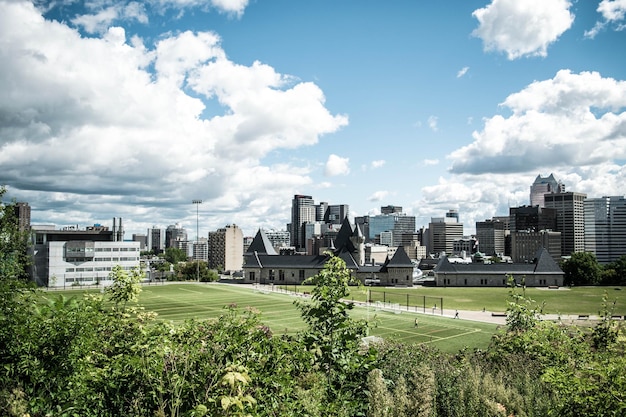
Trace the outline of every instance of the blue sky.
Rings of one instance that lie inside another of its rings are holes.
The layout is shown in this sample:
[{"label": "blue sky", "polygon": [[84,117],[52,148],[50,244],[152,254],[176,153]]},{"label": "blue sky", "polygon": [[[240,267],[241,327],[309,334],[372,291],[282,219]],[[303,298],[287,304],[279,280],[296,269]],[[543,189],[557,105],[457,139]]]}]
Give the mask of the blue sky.
[{"label": "blue sky", "polygon": [[282,229],[288,221],[293,194],[309,194],[317,201],[350,205],[352,215],[378,214],[381,205],[399,205],[422,226],[456,208],[468,234],[473,232],[476,221],[508,213],[508,207],[529,204],[529,188],[536,176],[553,174],[571,191],[585,192],[590,197],[626,194],[626,0],[567,1],[563,0],[401,1],[171,0],[140,2],[111,0],[30,2],[0,0],[0,183],[8,187],[8,197],[31,203],[33,223],[86,226],[95,223],[111,224],[113,217],[123,217],[127,238],[150,227],[180,223],[195,235],[196,208],[190,201],[199,198],[200,235],[235,222],[250,236],[260,227]]}]

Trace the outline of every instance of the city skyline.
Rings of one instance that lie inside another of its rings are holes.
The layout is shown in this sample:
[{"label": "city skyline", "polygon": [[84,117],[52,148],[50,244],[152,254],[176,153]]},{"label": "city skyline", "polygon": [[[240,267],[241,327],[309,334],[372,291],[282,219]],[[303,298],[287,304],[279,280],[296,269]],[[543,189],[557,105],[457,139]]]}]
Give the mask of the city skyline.
[{"label": "city skyline", "polygon": [[290,219],[292,197],[297,194],[312,195],[315,201],[350,205],[350,217],[378,214],[381,206],[394,204],[416,218],[417,229],[452,209],[457,211],[468,235],[477,221],[508,214],[508,208],[529,204],[529,189],[536,177],[552,174],[569,190],[595,197],[626,195],[626,58],[619,52],[626,41],[626,6],[618,1],[500,0],[463,2],[452,7],[435,1],[398,1],[392,7],[375,2],[308,2],[227,0],[203,2],[177,0],[77,2],[0,1],[0,82],[0,185],[7,185],[7,198],[30,203],[33,224],[109,224],[113,217],[123,218],[127,236],[144,233],[151,227],[179,223],[195,235],[196,215],[199,211],[200,236],[229,224],[236,224],[250,237],[260,228],[284,230]]}]

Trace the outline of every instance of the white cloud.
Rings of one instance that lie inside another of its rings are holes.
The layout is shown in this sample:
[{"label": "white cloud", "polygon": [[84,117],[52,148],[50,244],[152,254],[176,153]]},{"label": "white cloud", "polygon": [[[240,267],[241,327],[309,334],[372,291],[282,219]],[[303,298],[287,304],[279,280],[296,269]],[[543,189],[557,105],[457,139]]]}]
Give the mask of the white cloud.
[{"label": "white cloud", "polygon": [[379,202],[386,198],[389,194],[389,192],[387,191],[376,191],[368,197],[368,201],[373,202]]},{"label": "white cloud", "polygon": [[469,67],[465,66],[467,67],[464,67],[460,70],[457,73],[456,77],[459,78],[463,77],[468,71],[469,69]]},{"label": "white cloud", "polygon": [[376,160],[371,162],[371,167],[375,169],[378,168],[380,168],[384,166],[386,162],[385,160]]},{"label": "white cloud", "polygon": [[483,8],[475,10],[472,15],[480,22],[478,28],[473,31],[473,35],[483,39],[485,51],[493,50],[505,52],[510,60],[528,56],[547,56],[547,49],[549,45],[557,40],[561,34],[570,28],[574,20],[574,16],[569,10],[572,4],[566,0],[493,0],[490,4]]},{"label": "white cloud", "polygon": [[162,8],[177,8],[183,10],[193,8],[205,8],[209,6],[216,9],[219,12],[234,16],[240,18],[243,14],[250,0],[169,0],[154,0],[154,3]]},{"label": "white cloud", "polygon": [[75,25],[80,26],[88,33],[102,33],[106,32],[113,22],[119,20],[134,20],[144,24],[148,23],[148,18],[143,4],[136,2],[131,2],[127,4],[119,3],[99,9],[92,14],[79,15],[70,21]]},{"label": "white cloud", "polygon": [[438,117],[434,116],[429,116],[428,121],[429,128],[433,131],[436,132],[438,131]]},{"label": "white cloud", "polygon": [[[32,4],[24,2],[0,2],[0,107],[0,163],[4,183],[27,196],[33,190],[31,205],[36,212],[38,204],[53,207],[47,200],[50,192],[64,196],[53,204],[81,206],[76,222],[91,211],[93,217],[108,223],[112,216],[131,217],[135,225],[150,225],[154,218],[178,220],[191,200],[199,198],[206,202],[201,210],[219,210],[224,215],[211,217],[211,221],[222,222],[228,212],[252,205],[258,212],[275,213],[283,209],[277,196],[292,193],[311,183],[310,170],[292,164],[265,166],[260,162],[267,153],[280,148],[293,148],[316,143],[322,135],[336,131],[347,124],[346,116],[333,115],[325,108],[323,91],[313,83],[299,82],[260,62],[246,67],[228,60],[216,34],[184,32],[174,36],[165,34],[154,49],[148,49],[137,37],[128,42],[123,28],[111,27],[99,38],[84,38],[75,30],[62,23],[45,20]],[[223,108],[223,114],[207,116],[203,113],[211,99]],[[269,199],[260,195],[271,190]]]},{"label": "white cloud", "polygon": [[616,31],[620,31],[625,29],[626,25],[624,22],[626,15],[626,0],[602,0],[599,4],[597,10],[602,16],[603,20],[601,21],[597,21],[593,28],[585,32],[584,36],[592,39],[601,31],[610,25],[614,25]]},{"label": "white cloud", "polygon": [[567,166],[592,166],[626,158],[626,82],[603,77],[597,72],[572,73],[568,70],[560,70],[553,79],[532,83],[520,92],[511,95],[501,104],[513,112],[509,117],[497,115],[485,120],[484,130],[473,133],[474,142],[451,153],[449,157],[452,161],[452,172],[477,174],[490,172],[495,173],[529,172]]},{"label": "white cloud", "polygon": [[343,158],[334,154],[329,155],[329,156],[325,166],[325,175],[328,176],[346,175],[350,173],[349,162],[349,158]]},{"label": "white cloud", "polygon": [[428,166],[432,166],[440,164],[438,159],[424,159],[423,162],[424,165]]}]

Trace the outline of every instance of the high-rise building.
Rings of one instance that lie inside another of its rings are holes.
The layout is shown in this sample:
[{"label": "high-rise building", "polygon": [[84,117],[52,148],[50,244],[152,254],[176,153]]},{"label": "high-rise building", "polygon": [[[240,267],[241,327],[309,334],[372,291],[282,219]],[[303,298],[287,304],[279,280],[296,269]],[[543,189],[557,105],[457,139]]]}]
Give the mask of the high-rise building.
[{"label": "high-rise building", "polygon": [[454,241],[463,238],[463,224],[455,221],[451,218],[431,218],[431,222],[429,223],[428,232],[427,245],[426,243],[428,253],[437,255],[441,255],[443,253],[450,254],[454,252]]},{"label": "high-rise building", "polygon": [[157,226],[153,226],[152,228],[147,229],[147,249],[154,252],[156,255],[164,251],[165,245],[165,234],[163,229],[157,228]]},{"label": "high-rise building", "polygon": [[[393,214],[385,214],[369,216],[369,241],[373,241],[382,244],[381,237],[384,232],[391,232],[392,236],[391,240],[392,244],[391,246],[402,246],[405,238],[404,234],[414,234],[416,230],[416,225],[415,216],[408,216],[404,214],[395,213]],[[386,241],[389,239],[388,236],[384,236]]]},{"label": "high-rise building", "polygon": [[551,257],[558,263],[561,258],[561,233],[550,230],[520,230],[511,232],[511,257],[514,263],[529,263],[534,262],[538,250],[542,247],[547,250]]},{"label": "high-rise building", "polygon": [[338,205],[328,205],[324,213],[323,219],[322,219],[324,223],[331,224],[342,224],[343,220],[348,217],[349,213],[349,205],[343,204]]},{"label": "high-rise building", "polygon": [[145,250],[145,249],[147,245],[147,235],[143,234],[133,234],[132,237],[132,241],[139,242],[140,244],[140,249],[141,251]]},{"label": "high-rise building", "polygon": [[459,223],[459,215],[458,210],[453,209],[449,209],[445,216],[446,218],[455,219],[456,222]]},{"label": "high-rise building", "polygon": [[584,248],[586,252],[594,253],[599,263],[606,264],[614,261],[626,254],[626,199],[622,196],[610,196],[598,198],[589,198],[584,201],[584,232],[585,230]]},{"label": "high-rise building", "polygon": [[187,232],[178,222],[174,225],[170,225],[166,228],[165,233],[165,248],[175,247],[180,245],[174,242],[187,241],[188,239]]},{"label": "high-rise building", "polygon": [[209,233],[208,238],[208,263],[210,268],[216,268],[221,267],[224,271],[233,272],[242,270],[243,260],[243,234],[241,230],[237,225],[233,224]]},{"label": "high-rise building", "polygon": [[519,207],[512,207],[509,209],[510,215],[510,222],[509,226],[511,231],[525,231],[556,230],[557,224],[557,210],[553,208],[547,208],[539,206],[523,206]]},{"label": "high-rise building", "polygon": [[547,177],[541,177],[539,174],[530,188],[530,205],[533,206],[545,207],[545,202],[544,195],[548,193],[561,193],[565,192],[565,186],[554,178],[553,174]]},{"label": "high-rise building", "polygon": [[303,195],[295,195],[292,201],[291,218],[290,228],[291,244],[298,250],[302,250],[306,248],[304,225],[306,223],[313,223],[316,219],[316,208],[313,200],[311,196]]},{"label": "high-rise building", "polygon": [[15,215],[18,221],[18,227],[21,232],[26,231],[30,229],[31,213],[31,209],[28,203],[24,202],[18,202],[14,204]]},{"label": "high-rise building", "polygon": [[585,251],[584,209],[584,201],[586,198],[586,194],[574,192],[564,192],[562,193],[552,193],[544,195],[546,208],[553,208],[557,210],[557,224],[556,231],[561,232],[561,252],[563,256],[570,256],[572,253]]},{"label": "high-rise building", "polygon": [[505,223],[497,220],[492,219],[481,222],[476,222],[476,238],[478,242],[478,247],[479,251],[489,256],[498,255],[503,255],[505,252]]},{"label": "high-rise building", "polygon": [[193,241],[191,245],[188,244],[188,251],[190,245],[191,246],[190,251],[191,249],[191,258],[195,261],[203,261],[208,262],[208,242],[207,238],[200,238],[199,240]]}]

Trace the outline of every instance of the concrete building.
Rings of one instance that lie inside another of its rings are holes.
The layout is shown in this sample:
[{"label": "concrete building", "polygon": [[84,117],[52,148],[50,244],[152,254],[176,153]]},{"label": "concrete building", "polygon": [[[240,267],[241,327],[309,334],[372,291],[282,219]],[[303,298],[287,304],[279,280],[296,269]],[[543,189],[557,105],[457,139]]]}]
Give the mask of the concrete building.
[{"label": "concrete building", "polygon": [[[253,242],[244,255],[244,282],[249,283],[290,285],[299,284],[320,272],[329,258],[328,254],[316,255],[277,255],[263,231],[259,230]],[[365,239],[359,227],[351,225],[346,217],[342,224],[336,240],[336,246],[333,253],[345,261],[348,268],[355,277],[364,283],[366,279],[378,279],[381,285],[412,286],[413,265],[402,247],[398,248],[392,258],[387,257],[383,265],[365,265],[366,256]]]},{"label": "concrete building", "polygon": [[210,268],[217,268],[221,266],[223,271],[230,273],[242,270],[243,260],[243,232],[237,225],[233,224],[209,233],[208,242],[208,264]]},{"label": "concrete building", "polygon": [[513,261],[518,263],[533,262],[537,253],[540,248],[545,248],[557,264],[561,258],[561,232],[546,230],[534,231],[536,230],[521,230],[519,231],[511,232],[511,257]]},{"label": "concrete building", "polygon": [[509,209],[510,217],[510,225],[509,225],[511,232],[518,231],[525,231],[556,230],[557,226],[557,210],[553,208],[547,208],[539,206],[522,206],[520,207],[512,207]]},{"label": "concrete building", "polygon": [[489,264],[479,263],[452,263],[445,257],[440,258],[432,271],[437,286],[472,287],[507,287],[509,275],[520,285],[523,281],[526,286],[537,287],[562,286],[564,274],[558,265],[546,250],[542,248],[534,255],[535,263],[496,263]]},{"label": "concrete building", "polygon": [[21,232],[30,230],[31,216],[31,208],[27,202],[18,202],[13,205],[15,216],[18,222],[18,227]]},{"label": "concrete building", "polygon": [[438,255],[443,253],[450,254],[454,253],[454,241],[463,238],[463,223],[457,223],[454,218],[447,217],[445,218],[431,218],[427,233],[428,237],[426,240],[427,244],[426,244],[428,253]]},{"label": "concrete building", "polygon": [[188,239],[187,231],[178,223],[174,225],[170,225],[166,228],[165,233],[165,248],[176,247],[181,245],[175,242],[187,241]]},{"label": "concrete building", "polygon": [[586,194],[574,192],[565,192],[563,193],[552,193],[544,195],[546,208],[553,208],[557,210],[557,224],[556,231],[561,232],[561,250],[562,256],[570,256],[572,253],[585,251],[584,207],[584,201],[586,198]]},{"label": "concrete building", "polygon": [[504,255],[505,251],[505,223],[492,219],[488,219],[482,222],[476,222],[476,239],[478,242],[478,250],[488,256],[500,255]]},{"label": "concrete building", "polygon": [[147,243],[147,235],[143,234],[133,234],[132,237],[132,241],[139,242],[140,244],[140,250],[143,251],[146,249]]},{"label": "concrete building", "polygon": [[109,280],[109,275],[113,268],[118,265],[127,271],[140,267],[140,243],[133,241],[121,241],[120,229],[111,230],[107,227],[96,225],[82,229],[77,226],[69,226],[57,231],[53,225],[33,225],[31,252],[32,258],[31,275],[37,284],[43,286],[64,288],[69,286],[98,284]]},{"label": "concrete building", "polygon": [[208,262],[208,242],[207,238],[201,238],[192,242],[188,242],[188,249],[190,253],[188,252],[192,260],[197,261],[201,261]]},{"label": "concrete building", "polygon": [[604,264],[614,262],[622,256],[626,254],[626,199],[622,196],[609,196],[598,198],[589,198],[584,201],[584,211],[585,251],[594,253],[599,263]]},{"label": "concrete building", "polygon": [[541,177],[539,174],[530,188],[530,205],[533,206],[545,207],[545,200],[544,195],[550,193],[565,193],[565,186],[554,178],[553,174],[547,177]]},{"label": "concrete building", "polygon": [[152,251],[156,254],[162,253],[165,248],[165,231],[157,226],[153,226],[152,228],[147,229],[147,250]]},{"label": "concrete building", "polygon": [[291,239],[291,246],[294,246],[298,251],[302,251],[306,249],[306,245],[304,225],[307,223],[314,223],[316,220],[316,208],[313,200],[311,196],[303,195],[295,195],[292,200],[291,217],[291,222],[288,227]]}]

